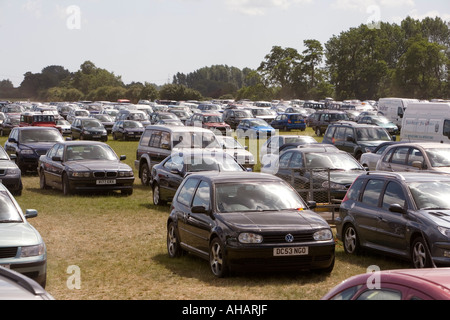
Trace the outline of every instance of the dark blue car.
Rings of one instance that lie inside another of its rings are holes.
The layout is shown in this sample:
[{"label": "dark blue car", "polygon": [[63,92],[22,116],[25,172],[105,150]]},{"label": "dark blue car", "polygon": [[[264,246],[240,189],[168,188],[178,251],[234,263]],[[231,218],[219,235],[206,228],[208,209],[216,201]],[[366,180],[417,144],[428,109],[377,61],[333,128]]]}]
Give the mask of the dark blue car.
[{"label": "dark blue car", "polygon": [[279,114],[271,123],[271,126],[276,129],[279,129],[284,131],[297,130],[305,131],[306,129],[306,123],[302,114],[298,113],[281,113],[283,114]]},{"label": "dark blue car", "polygon": [[7,141],[6,141],[4,149],[9,155],[15,157],[16,163],[23,173],[27,171],[37,171],[39,157],[47,152],[55,143],[63,141],[64,139],[58,129],[50,127],[41,127],[38,126],[34,127],[17,127],[12,130]]}]

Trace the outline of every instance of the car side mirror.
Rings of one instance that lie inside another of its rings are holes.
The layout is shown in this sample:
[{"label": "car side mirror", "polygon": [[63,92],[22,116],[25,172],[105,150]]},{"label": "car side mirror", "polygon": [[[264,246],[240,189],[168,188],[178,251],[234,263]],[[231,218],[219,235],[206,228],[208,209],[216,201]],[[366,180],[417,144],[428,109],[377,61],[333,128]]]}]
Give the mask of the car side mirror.
[{"label": "car side mirror", "polygon": [[420,161],[413,161],[412,163],[412,167],[414,167],[419,169],[423,169],[423,163]]},{"label": "car side mirror", "polygon": [[63,159],[59,156],[53,156],[52,159],[52,161],[57,161],[61,162],[62,160]]},{"label": "car side mirror", "polygon": [[25,218],[28,219],[32,218],[37,217],[38,213],[37,210],[33,209],[27,209],[25,213]]},{"label": "car side mirror", "polygon": [[310,209],[314,209],[318,206],[317,205],[316,201],[308,201],[307,204],[309,208]]},{"label": "car side mirror", "polygon": [[406,213],[406,211],[403,207],[398,204],[393,204],[389,206],[389,211],[392,212],[404,214]]},{"label": "car side mirror", "polygon": [[8,138],[8,142],[15,143],[17,143],[17,140],[14,138]]},{"label": "car side mirror", "polygon": [[126,160],[126,155],[121,155],[120,157],[120,161],[122,161]]},{"label": "car side mirror", "polygon": [[396,141],[397,139],[396,135],[393,135],[392,137],[392,141]]},{"label": "car side mirror", "polygon": [[206,214],[210,214],[211,212],[211,210],[207,210],[204,206],[194,206],[191,208],[191,212],[193,213]]}]

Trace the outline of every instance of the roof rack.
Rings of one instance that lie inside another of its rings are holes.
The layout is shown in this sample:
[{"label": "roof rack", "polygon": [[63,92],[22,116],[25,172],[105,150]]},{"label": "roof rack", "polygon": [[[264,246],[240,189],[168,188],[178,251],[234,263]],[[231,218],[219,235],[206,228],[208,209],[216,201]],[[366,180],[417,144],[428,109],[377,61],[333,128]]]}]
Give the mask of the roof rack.
[{"label": "roof rack", "polygon": [[398,178],[402,180],[406,180],[404,176],[403,177],[402,172],[397,172],[379,171],[369,171],[365,174],[368,175],[382,175],[394,177]]}]

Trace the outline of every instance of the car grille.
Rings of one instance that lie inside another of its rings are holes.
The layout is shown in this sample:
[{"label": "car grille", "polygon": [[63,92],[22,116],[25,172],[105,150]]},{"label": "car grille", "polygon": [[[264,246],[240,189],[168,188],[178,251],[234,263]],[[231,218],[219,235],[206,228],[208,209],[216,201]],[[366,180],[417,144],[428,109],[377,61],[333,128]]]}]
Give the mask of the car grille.
[{"label": "car grille", "polygon": [[[287,233],[285,234],[267,235],[263,235],[263,242],[267,244],[269,243],[273,244],[274,243],[287,243],[286,238]],[[291,243],[295,243],[308,242],[313,241],[313,234],[311,233],[299,233],[297,234],[292,234],[294,239]]]},{"label": "car grille", "polygon": [[1,259],[6,258],[11,258],[15,257],[17,253],[18,247],[2,247],[4,248],[0,248],[0,257]]},{"label": "car grille", "polygon": [[118,175],[117,171],[97,171],[93,173],[93,174],[95,178],[114,178],[118,176]]}]

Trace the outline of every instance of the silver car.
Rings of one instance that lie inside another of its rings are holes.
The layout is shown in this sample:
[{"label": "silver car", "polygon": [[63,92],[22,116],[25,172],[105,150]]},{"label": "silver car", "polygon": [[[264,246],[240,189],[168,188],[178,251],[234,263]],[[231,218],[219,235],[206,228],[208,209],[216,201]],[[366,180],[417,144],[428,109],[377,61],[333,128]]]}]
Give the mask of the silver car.
[{"label": "silver car", "polygon": [[43,287],[45,288],[47,272],[47,257],[46,246],[40,234],[27,220],[37,216],[37,211],[29,208],[24,214],[16,201],[9,191],[0,183],[0,266],[16,271],[34,280]]}]

